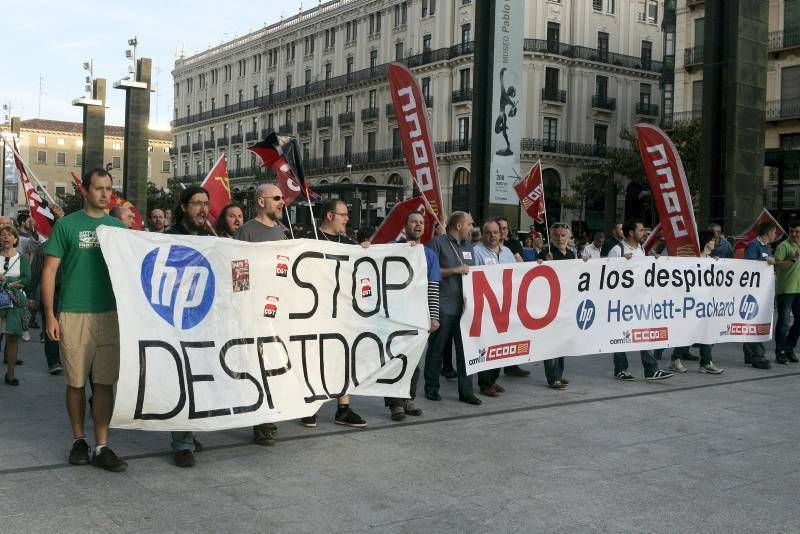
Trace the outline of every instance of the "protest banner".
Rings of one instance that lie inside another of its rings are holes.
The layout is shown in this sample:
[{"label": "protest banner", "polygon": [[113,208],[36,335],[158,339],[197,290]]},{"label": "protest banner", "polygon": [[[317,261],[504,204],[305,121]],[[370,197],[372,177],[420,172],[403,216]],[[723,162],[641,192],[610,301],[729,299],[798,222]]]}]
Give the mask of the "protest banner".
[{"label": "protest banner", "polygon": [[463,281],[465,309],[460,322],[468,374],[489,369],[559,357],[683,346],[700,343],[765,341],[771,337],[775,278],[773,268],[764,262],[699,258],[648,257],[629,260],[606,259],[547,262],[540,265],[522,264],[473,267]]},{"label": "protest banner", "polygon": [[426,260],[421,246],[377,245],[365,250],[358,246],[308,240],[250,243],[210,237],[178,236],[138,232],[102,226],[97,231],[117,301],[120,327],[120,373],[112,422],[113,427],[152,430],[215,430],[304,417],[314,414],[323,402],[346,394],[397,397],[408,397],[411,377],[427,342],[430,319],[427,306],[409,306],[408,302],[427,302]]}]

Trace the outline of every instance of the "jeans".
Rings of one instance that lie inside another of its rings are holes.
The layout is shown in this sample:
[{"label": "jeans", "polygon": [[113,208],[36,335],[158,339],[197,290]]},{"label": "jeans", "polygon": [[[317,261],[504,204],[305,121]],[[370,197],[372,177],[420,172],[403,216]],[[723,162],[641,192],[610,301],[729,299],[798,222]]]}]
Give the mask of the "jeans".
[{"label": "jeans", "polygon": [[171,432],[171,445],[173,452],[177,452],[183,450],[193,451],[195,447],[193,433],[189,431],[185,432]]},{"label": "jeans", "polygon": [[548,385],[553,385],[556,381],[560,381],[563,375],[564,367],[564,357],[557,358],[544,360],[544,369]]},{"label": "jeans", "polygon": [[[712,345],[702,344],[698,344],[700,351],[700,366],[708,365],[712,361],[711,352]],[[672,361],[679,359],[683,359],[689,352],[690,346],[686,346],[684,347],[676,347],[673,351],[671,358]]]},{"label": "jeans", "polygon": [[[778,316],[775,335],[776,347],[776,353],[787,352],[793,352],[800,336],[800,294],[791,293],[777,295],[776,300]],[[794,319],[790,328],[790,315]]]},{"label": "jeans", "polygon": [[745,358],[745,363],[748,364],[752,362],[757,360],[761,360],[765,359],[765,350],[764,346],[762,342],[747,342],[743,344],[743,350]]},{"label": "jeans", "polygon": [[[652,376],[658,368],[658,364],[653,355],[652,351],[648,350],[640,350],[641,359],[645,377]],[[625,352],[617,352],[613,354],[614,366],[614,376],[620,372],[628,369],[628,360]]]},{"label": "jeans", "polygon": [[478,384],[480,389],[483,390],[494,384],[498,379],[500,374],[501,368],[497,368],[484,371],[478,372]]},{"label": "jeans", "polygon": [[440,372],[442,368],[442,356],[453,343],[455,346],[455,359],[457,370],[459,399],[468,398],[474,396],[472,383],[472,379],[466,375],[465,360],[460,328],[460,315],[452,315],[441,313],[440,318],[440,328],[431,335],[425,361],[424,371],[425,393],[438,393]]},{"label": "jeans", "polygon": [[402,405],[404,400],[409,399],[413,400],[416,398],[417,386],[420,373],[419,367],[416,367],[412,374],[410,385],[410,397],[402,398],[391,398],[387,397],[384,399],[385,403],[385,406],[390,407],[390,408],[397,405]]}]

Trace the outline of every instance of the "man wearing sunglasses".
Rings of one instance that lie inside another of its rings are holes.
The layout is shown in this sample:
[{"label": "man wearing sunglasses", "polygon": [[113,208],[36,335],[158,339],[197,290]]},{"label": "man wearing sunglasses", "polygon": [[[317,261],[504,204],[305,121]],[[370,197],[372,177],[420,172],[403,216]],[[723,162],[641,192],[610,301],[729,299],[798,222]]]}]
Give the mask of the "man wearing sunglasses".
[{"label": "man wearing sunglasses", "polygon": [[[281,223],[285,203],[280,189],[275,184],[261,184],[256,191],[257,214],[255,218],[245,223],[237,230],[235,238],[242,241],[253,242],[280,241],[286,239],[285,229]],[[256,444],[266,446],[271,446],[275,444],[277,426],[273,423],[263,423],[253,427],[253,439]]]}]

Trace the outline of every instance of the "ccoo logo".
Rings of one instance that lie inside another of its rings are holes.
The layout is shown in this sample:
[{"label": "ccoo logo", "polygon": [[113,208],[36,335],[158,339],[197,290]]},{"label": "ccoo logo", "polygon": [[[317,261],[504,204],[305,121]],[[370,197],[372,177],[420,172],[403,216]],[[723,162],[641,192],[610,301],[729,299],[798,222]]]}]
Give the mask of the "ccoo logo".
[{"label": "ccoo logo", "polygon": [[578,327],[582,330],[586,330],[590,328],[594,322],[596,309],[592,300],[586,299],[579,304],[576,314],[576,320]]},{"label": "ccoo logo", "polygon": [[739,309],[739,313],[740,317],[744,320],[750,320],[756,317],[757,313],[758,315],[759,307],[756,298],[751,294],[746,294],[741,301]]},{"label": "ccoo logo", "polygon": [[155,312],[172,326],[185,330],[191,329],[200,323],[209,312],[214,298],[215,288],[215,278],[208,260],[198,251],[187,246],[173,245],[168,247],[160,247],[152,250],[143,259],[141,270],[141,283],[144,293]]}]

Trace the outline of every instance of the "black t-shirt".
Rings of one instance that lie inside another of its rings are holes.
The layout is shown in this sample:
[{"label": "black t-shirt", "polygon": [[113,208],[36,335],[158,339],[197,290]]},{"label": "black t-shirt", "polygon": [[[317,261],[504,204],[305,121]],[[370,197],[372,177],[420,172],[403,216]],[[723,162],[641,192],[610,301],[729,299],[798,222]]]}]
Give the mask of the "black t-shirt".
[{"label": "black t-shirt", "polygon": [[354,244],[358,244],[345,235],[339,235],[329,234],[318,229],[318,240],[323,241],[328,241],[338,243],[356,245]]},{"label": "black t-shirt", "polygon": [[574,253],[571,249],[567,249],[565,254],[562,254],[560,250],[553,246],[551,253],[553,257],[553,260],[573,260],[577,258]]},{"label": "black t-shirt", "polygon": [[163,232],[164,234],[181,235],[188,235],[209,236],[211,235],[205,228],[201,229],[197,234],[193,234],[188,231],[182,223],[176,223],[167,229]]},{"label": "black t-shirt", "polygon": [[610,236],[606,238],[606,239],[601,250],[601,257],[607,257],[610,250],[614,248],[615,246],[619,246],[620,242],[615,238]]},{"label": "black t-shirt", "polygon": [[513,254],[522,254],[522,250],[523,248],[522,244],[519,240],[513,239],[509,239],[503,243],[506,247],[510,249]]}]

